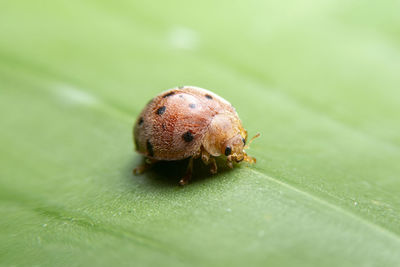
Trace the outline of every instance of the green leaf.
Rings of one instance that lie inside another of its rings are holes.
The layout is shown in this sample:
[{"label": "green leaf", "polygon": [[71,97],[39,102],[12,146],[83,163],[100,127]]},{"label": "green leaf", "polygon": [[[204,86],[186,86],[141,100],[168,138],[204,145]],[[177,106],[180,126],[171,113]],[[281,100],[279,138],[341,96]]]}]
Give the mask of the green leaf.
[{"label": "green leaf", "polygon": [[[365,2],[353,1],[152,1],[1,1],[0,9],[0,266],[83,266],[87,265],[188,266],[399,266],[400,262],[400,70],[399,5],[396,1]],[[185,168],[185,162],[161,164],[141,176],[132,176],[132,169],[143,161],[132,149],[132,124],[148,100],[163,90],[179,85],[195,85],[209,89],[229,100],[236,108],[249,134],[262,133],[247,152],[258,160],[256,165],[241,164],[228,171],[220,160],[220,173],[212,177],[200,162],[196,162],[193,183],[181,188],[177,183]]]}]

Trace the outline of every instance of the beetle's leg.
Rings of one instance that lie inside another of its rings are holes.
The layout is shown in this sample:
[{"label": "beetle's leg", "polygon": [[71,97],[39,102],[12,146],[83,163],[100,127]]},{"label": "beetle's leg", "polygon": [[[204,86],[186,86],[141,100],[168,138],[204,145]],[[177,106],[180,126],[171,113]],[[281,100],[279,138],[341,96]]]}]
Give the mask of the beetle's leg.
[{"label": "beetle's leg", "polygon": [[213,157],[211,158],[210,159],[210,165],[211,163],[210,170],[211,174],[216,174],[217,172],[217,165],[216,161],[214,157]]},{"label": "beetle's leg", "polygon": [[153,164],[157,162],[157,160],[146,158],[144,163],[140,165],[133,169],[133,173],[134,175],[138,175],[143,173],[149,169],[150,169]]},{"label": "beetle's leg", "polygon": [[203,149],[201,152],[201,158],[204,164],[207,165],[209,164],[210,156],[210,155],[207,151]]},{"label": "beetle's leg", "polygon": [[227,166],[232,169],[233,167],[233,162],[230,160],[227,161]]},{"label": "beetle's leg", "polygon": [[234,161],[233,155],[229,155],[227,158],[227,166],[232,169],[233,167],[233,159]]},{"label": "beetle's leg", "polygon": [[207,151],[203,149],[201,153],[201,158],[204,164],[206,165],[211,164],[210,169],[210,173],[213,174],[217,173],[217,164],[215,158],[210,155]]},{"label": "beetle's leg", "polygon": [[179,185],[184,185],[188,184],[188,183],[190,180],[192,175],[193,165],[193,158],[192,156],[189,160],[189,161],[186,173],[184,177],[179,181]]}]

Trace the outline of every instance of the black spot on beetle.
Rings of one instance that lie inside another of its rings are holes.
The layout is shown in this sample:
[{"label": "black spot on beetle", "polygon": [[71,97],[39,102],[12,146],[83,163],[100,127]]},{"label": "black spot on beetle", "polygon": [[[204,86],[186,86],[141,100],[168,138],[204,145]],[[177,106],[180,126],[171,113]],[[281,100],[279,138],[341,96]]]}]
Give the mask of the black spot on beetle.
[{"label": "black spot on beetle", "polygon": [[156,114],[161,115],[165,112],[166,108],[166,106],[161,106],[163,107],[158,108],[156,112]]},{"label": "black spot on beetle", "polygon": [[146,145],[147,151],[149,156],[153,157],[154,155],[153,147],[149,140],[146,141]]},{"label": "black spot on beetle", "polygon": [[192,103],[188,105],[190,106],[189,107],[193,109],[196,108],[196,105]]},{"label": "black spot on beetle", "polygon": [[232,151],[231,152],[231,147],[229,146],[227,146],[225,150],[225,155],[228,156],[230,155]]},{"label": "black spot on beetle", "polygon": [[143,124],[144,120],[141,116],[138,122],[138,124],[139,126]]},{"label": "black spot on beetle", "polygon": [[246,139],[244,138],[242,138],[242,141],[245,146],[246,144]]},{"label": "black spot on beetle", "polygon": [[182,139],[183,138],[185,142],[191,142],[194,138],[194,137],[191,131],[188,131],[182,135]]},{"label": "black spot on beetle", "polygon": [[204,96],[208,99],[213,99],[213,97],[211,95],[207,94]]},{"label": "black spot on beetle", "polygon": [[164,98],[174,95],[175,93],[176,92],[172,91],[168,93],[167,92],[164,96],[163,94],[163,98]]}]

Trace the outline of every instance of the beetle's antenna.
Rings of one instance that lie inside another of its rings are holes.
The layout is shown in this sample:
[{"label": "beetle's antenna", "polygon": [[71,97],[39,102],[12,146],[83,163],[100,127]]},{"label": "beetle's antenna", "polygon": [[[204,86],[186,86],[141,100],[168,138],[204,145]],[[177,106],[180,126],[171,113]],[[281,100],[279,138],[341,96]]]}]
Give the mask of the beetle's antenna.
[{"label": "beetle's antenna", "polygon": [[260,135],[260,133],[257,133],[256,135],[252,137],[248,143],[244,148],[244,149],[248,149],[253,140],[259,137]]}]

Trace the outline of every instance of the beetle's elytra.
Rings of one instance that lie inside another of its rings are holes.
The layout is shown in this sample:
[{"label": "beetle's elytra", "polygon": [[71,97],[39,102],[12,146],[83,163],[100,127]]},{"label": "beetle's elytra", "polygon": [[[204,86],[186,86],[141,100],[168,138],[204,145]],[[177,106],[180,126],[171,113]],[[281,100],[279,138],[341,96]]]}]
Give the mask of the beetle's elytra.
[{"label": "beetle's elytra", "polygon": [[[210,164],[211,173],[217,173],[217,165],[214,157],[226,156],[228,166],[232,168],[234,162],[244,161],[255,164],[256,159],[247,155],[245,151],[247,138],[247,132],[243,127],[238,115],[232,105],[224,99],[208,90],[192,86],[185,86],[168,90],[158,95],[148,103],[139,116],[134,125],[134,141],[136,150],[147,158],[147,165],[159,161],[170,161],[190,158],[187,173],[180,181],[181,185],[187,184],[191,177],[194,158],[201,158],[205,164]],[[136,173],[143,172],[146,166],[140,166],[133,171]]]}]

